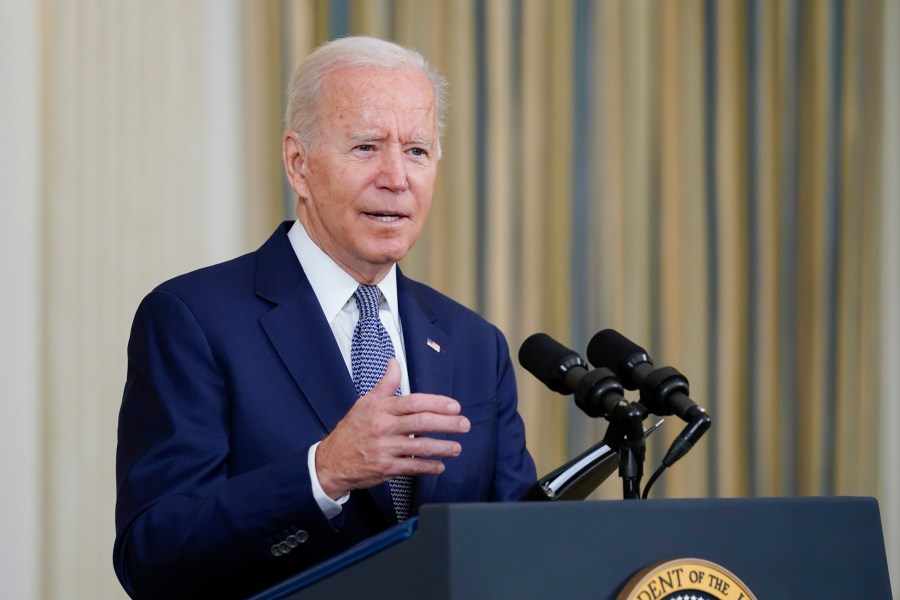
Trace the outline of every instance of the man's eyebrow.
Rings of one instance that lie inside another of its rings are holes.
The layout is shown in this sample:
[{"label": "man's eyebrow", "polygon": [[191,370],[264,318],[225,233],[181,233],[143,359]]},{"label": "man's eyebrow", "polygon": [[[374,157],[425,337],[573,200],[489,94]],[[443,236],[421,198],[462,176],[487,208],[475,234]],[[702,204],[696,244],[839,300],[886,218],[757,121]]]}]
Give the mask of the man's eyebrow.
[{"label": "man's eyebrow", "polygon": [[366,131],[360,131],[352,132],[350,138],[355,141],[364,142],[371,142],[384,140],[386,136],[382,132],[371,130]]},{"label": "man's eyebrow", "polygon": [[406,143],[424,146],[433,146],[435,140],[431,137],[426,135],[419,136],[415,136]]},{"label": "man's eyebrow", "polygon": [[[388,136],[382,132],[375,130],[360,130],[351,133],[350,138],[352,141],[360,143],[377,142],[385,140]],[[427,135],[417,135],[404,142],[404,145],[418,145],[422,146],[433,147],[434,143],[434,138]]]}]

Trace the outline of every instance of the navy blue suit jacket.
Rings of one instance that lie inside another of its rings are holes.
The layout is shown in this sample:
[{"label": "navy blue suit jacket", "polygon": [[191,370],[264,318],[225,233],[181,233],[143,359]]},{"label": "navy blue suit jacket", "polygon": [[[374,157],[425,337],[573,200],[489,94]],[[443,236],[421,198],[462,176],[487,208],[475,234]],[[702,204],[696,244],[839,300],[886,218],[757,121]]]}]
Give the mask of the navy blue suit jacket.
[{"label": "navy blue suit jacket", "polygon": [[[128,347],[128,369],[118,431],[115,569],[125,589],[135,597],[211,596],[236,597],[251,594],[347,548],[396,522],[387,484],[352,492],[339,517],[326,519],[313,498],[307,464],[308,447],[324,438],[352,406],[357,394],[328,324],[286,235],[291,223],[284,223],[257,252],[165,282],[145,297],[136,314]],[[446,470],[439,476],[416,478],[413,493],[413,512],[424,502],[515,501],[536,478],[533,461],[527,451],[507,344],[499,331],[476,314],[432,289],[398,274],[398,297],[411,391],[444,394],[458,400],[472,425],[470,432],[456,437],[464,448],[460,457],[445,460]]]}]

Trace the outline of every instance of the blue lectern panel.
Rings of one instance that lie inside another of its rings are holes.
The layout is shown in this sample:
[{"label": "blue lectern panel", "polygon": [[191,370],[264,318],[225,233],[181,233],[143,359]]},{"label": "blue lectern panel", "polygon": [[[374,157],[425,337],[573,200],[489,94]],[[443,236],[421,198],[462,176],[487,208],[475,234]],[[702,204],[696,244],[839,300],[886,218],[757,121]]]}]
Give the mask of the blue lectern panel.
[{"label": "blue lectern panel", "polygon": [[870,498],[773,498],[769,499],[718,499],[439,505],[422,507],[417,531],[409,537],[289,597],[306,599],[372,598],[448,600],[519,599],[613,600],[627,580],[642,568],[659,561],[687,557],[709,560],[736,574],[761,600],[809,598],[858,598],[890,600],[891,592],[877,501]]}]

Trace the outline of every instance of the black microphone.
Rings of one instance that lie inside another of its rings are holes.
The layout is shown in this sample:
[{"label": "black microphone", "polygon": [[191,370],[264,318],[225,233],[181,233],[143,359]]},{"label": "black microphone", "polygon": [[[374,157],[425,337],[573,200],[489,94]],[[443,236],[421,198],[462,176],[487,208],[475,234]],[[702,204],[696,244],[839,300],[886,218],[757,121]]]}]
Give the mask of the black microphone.
[{"label": "black microphone", "polygon": [[545,333],[536,333],[527,338],[520,347],[518,358],[521,365],[551,390],[564,395],[574,394],[576,405],[589,416],[609,418],[619,405],[627,402],[623,396],[624,390],[621,384],[612,371],[606,368],[599,368],[589,372],[587,362],[574,351],[561,344]]},{"label": "black microphone", "polygon": [[671,446],[663,463],[670,465],[683,456],[707,430],[711,423],[709,415],[689,398],[689,384],[687,378],[672,367],[655,368],[647,351],[614,330],[606,329],[594,335],[588,346],[588,358],[593,366],[609,368],[617,375],[628,390],[640,389],[640,402],[656,415],[675,414],[688,424]]},{"label": "black microphone", "polygon": [[663,415],[675,414],[686,421],[691,422],[702,411],[689,397],[689,384],[687,378],[673,368],[669,367],[656,368],[646,350],[614,330],[608,329],[596,333],[588,345],[588,356],[591,364],[598,367],[607,367],[617,374],[626,388],[632,390],[641,390],[641,400],[654,414]]},{"label": "black microphone", "polygon": [[576,405],[589,416],[606,418],[611,424],[604,439],[605,443],[619,452],[619,471],[623,481],[623,496],[627,499],[640,497],[640,482],[645,449],[645,434],[641,423],[646,414],[646,408],[638,403],[629,403],[623,396],[624,390],[621,383],[611,370],[602,367],[589,371],[586,363],[582,357],[544,333],[535,333],[525,340],[520,348],[519,363],[549,388],[564,395],[574,394]]}]

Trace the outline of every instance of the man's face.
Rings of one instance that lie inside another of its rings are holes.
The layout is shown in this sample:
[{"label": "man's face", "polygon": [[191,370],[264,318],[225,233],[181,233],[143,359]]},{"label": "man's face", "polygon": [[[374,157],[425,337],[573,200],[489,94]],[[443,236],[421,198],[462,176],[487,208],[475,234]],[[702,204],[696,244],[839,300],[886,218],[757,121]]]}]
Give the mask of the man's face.
[{"label": "man's face", "polygon": [[285,134],[285,151],[289,178],[300,199],[297,206],[298,216],[317,245],[358,281],[369,283],[380,281],[393,264],[405,256],[420,235],[429,210],[435,183],[438,158],[438,142],[433,90],[427,77],[416,69],[344,68],[334,69],[326,75],[319,102],[318,138],[312,147],[305,147],[293,133]]}]

